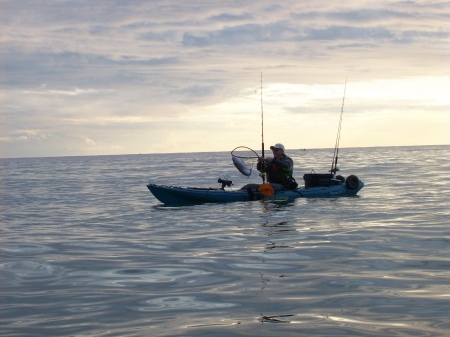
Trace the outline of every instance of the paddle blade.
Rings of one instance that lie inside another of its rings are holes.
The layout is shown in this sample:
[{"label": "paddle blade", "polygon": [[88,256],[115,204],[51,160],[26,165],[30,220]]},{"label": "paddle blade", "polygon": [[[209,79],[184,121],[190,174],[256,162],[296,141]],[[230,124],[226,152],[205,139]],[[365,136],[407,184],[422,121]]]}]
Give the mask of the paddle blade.
[{"label": "paddle blade", "polygon": [[246,176],[250,176],[251,174],[251,169],[249,169],[245,163],[239,158],[235,156],[232,156],[232,159],[233,163],[238,170],[244,175]]},{"label": "paddle blade", "polygon": [[276,193],[275,192],[272,186],[268,183],[263,183],[265,184],[261,184],[258,189],[260,193],[266,196],[272,196]]}]

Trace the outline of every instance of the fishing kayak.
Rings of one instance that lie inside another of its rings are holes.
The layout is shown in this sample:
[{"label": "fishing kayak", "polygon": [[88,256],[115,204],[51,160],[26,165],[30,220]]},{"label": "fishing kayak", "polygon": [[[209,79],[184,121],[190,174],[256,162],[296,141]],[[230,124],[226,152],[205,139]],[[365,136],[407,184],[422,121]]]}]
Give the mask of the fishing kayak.
[{"label": "fishing kayak", "polygon": [[274,191],[273,195],[265,195],[256,190],[245,189],[231,190],[225,190],[222,182],[222,188],[208,188],[180,187],[161,185],[150,183],[147,186],[156,199],[168,206],[208,203],[216,203],[239,202],[256,200],[271,201],[292,201],[298,198],[334,198],[348,196],[356,196],[359,190],[364,187],[364,183],[353,175],[349,176],[345,179],[342,177],[334,180],[329,174],[305,174],[304,178],[306,186],[290,190],[280,190]]}]

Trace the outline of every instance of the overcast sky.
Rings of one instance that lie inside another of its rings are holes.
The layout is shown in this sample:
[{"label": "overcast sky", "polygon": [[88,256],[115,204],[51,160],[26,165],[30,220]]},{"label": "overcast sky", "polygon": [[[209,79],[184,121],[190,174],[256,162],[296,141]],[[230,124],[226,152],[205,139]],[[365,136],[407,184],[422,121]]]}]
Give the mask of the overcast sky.
[{"label": "overcast sky", "polygon": [[264,121],[264,140],[267,146],[281,141],[288,149],[311,148],[334,148],[346,79],[347,80],[340,147],[450,144],[450,1],[314,0],[302,1],[230,0],[211,1],[201,0],[0,0],[1,36],[0,157],[13,157],[220,151],[228,151],[242,144],[259,150],[261,141],[261,72]]}]

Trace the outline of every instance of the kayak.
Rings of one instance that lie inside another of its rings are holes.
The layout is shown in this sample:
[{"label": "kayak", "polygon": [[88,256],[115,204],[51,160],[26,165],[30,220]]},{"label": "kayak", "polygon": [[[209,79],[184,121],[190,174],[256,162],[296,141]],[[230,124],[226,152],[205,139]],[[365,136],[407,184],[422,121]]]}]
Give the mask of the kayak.
[{"label": "kayak", "polygon": [[289,190],[280,190],[274,191],[273,195],[266,195],[258,191],[258,189],[249,189],[225,190],[224,187],[232,185],[230,180],[224,185],[223,180],[219,179],[222,184],[222,188],[208,188],[180,187],[161,185],[150,183],[147,186],[156,199],[168,206],[208,203],[217,203],[240,202],[256,200],[271,201],[292,201],[298,198],[334,198],[348,196],[356,196],[359,191],[364,187],[364,183],[354,175],[348,176],[345,180],[341,175],[335,178],[330,174],[304,174],[305,186]]}]

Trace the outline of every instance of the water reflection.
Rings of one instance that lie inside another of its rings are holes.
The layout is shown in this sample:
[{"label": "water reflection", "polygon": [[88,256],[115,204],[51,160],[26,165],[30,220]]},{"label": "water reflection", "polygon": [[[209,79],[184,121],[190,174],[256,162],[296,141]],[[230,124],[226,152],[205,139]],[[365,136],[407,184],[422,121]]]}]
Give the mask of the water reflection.
[{"label": "water reflection", "polygon": [[286,319],[286,318],[295,316],[293,315],[277,315],[275,316],[262,316],[259,320],[263,323],[291,323],[291,321]]},{"label": "water reflection", "polygon": [[278,244],[274,242],[270,242],[266,244],[266,249],[264,251],[266,252],[270,250],[272,250],[276,248],[293,248],[290,246],[286,245]]},{"label": "water reflection", "polygon": [[[290,235],[296,232],[296,228],[293,222],[285,220],[272,223],[266,221],[261,226],[265,231],[266,236],[270,238],[278,237],[278,240],[273,239],[265,243],[261,249],[264,253],[258,255],[264,257],[263,263],[267,264],[266,260],[271,260],[273,266],[278,260],[278,266],[282,266],[283,273],[267,274],[267,268],[262,269],[258,274],[259,276],[260,289],[257,294],[258,297],[269,303],[273,301],[272,297],[277,293],[272,288],[279,286],[281,280],[296,272],[295,267],[291,264],[299,260],[309,259],[310,258],[298,254],[292,251],[294,245],[290,244],[291,240]],[[291,323],[290,317],[295,316],[292,314],[268,315],[261,314],[259,321],[262,323]],[[282,253],[273,251],[281,249],[287,251]],[[283,205],[278,205],[278,211],[282,210]],[[265,211],[270,210],[267,207]],[[273,271],[277,269],[272,268]]]},{"label": "water reflection", "polygon": [[292,223],[288,221],[283,221],[272,224],[266,223],[265,223],[261,225],[261,227],[268,230],[267,235],[268,236],[273,236],[278,234],[282,234],[285,232],[294,232],[297,230],[296,229]]},{"label": "water reflection", "polygon": [[290,200],[292,201],[258,201],[261,205],[261,209],[264,213],[273,212],[273,211],[277,212],[282,211],[286,211],[288,207],[290,207],[295,206],[296,202],[294,199],[294,201]]}]

